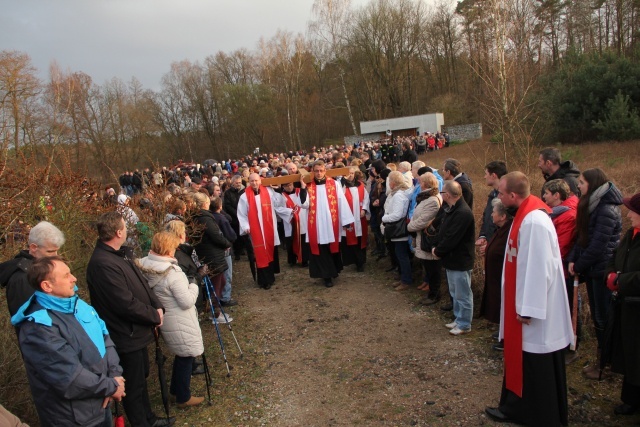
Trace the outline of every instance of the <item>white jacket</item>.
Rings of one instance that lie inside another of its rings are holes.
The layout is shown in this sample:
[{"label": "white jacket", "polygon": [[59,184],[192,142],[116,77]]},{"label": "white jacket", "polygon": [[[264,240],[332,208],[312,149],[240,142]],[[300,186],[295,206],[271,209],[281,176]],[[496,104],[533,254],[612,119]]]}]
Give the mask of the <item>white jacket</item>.
[{"label": "white jacket", "polygon": [[150,253],[147,257],[140,259],[138,263],[144,275],[149,280],[149,285],[164,307],[165,311],[163,325],[160,329],[164,340],[170,350],[175,354],[182,357],[193,357],[201,355],[204,351],[203,341],[195,306],[199,290],[196,284],[191,283],[178,265],[177,260],[173,258]]},{"label": "white jacket", "polygon": [[[391,223],[399,220],[402,218],[407,218],[408,209],[410,201],[410,193],[412,192],[412,188],[405,190],[398,190],[390,194],[387,198],[384,205],[384,214],[382,218],[383,225],[386,223]],[[391,241],[408,241],[408,236],[391,239]]]}]

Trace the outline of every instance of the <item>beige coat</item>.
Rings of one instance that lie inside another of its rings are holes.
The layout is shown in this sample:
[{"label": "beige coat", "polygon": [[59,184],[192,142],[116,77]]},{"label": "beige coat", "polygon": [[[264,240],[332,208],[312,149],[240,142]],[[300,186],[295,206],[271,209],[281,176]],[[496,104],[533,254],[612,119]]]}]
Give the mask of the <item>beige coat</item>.
[{"label": "beige coat", "polygon": [[442,204],[442,200],[440,194],[438,194],[420,202],[416,207],[414,211],[413,216],[407,227],[409,232],[417,232],[417,238],[412,240],[415,248],[415,256],[420,259],[431,260],[436,260],[437,258],[430,253],[428,253],[420,249],[421,237],[420,231],[428,227],[435,218]]},{"label": "beige coat", "polygon": [[160,329],[164,340],[171,352],[182,357],[193,357],[201,355],[204,350],[203,341],[195,305],[198,295],[198,284],[191,283],[178,265],[175,259],[150,253],[147,257],[140,259],[138,263],[144,275],[149,281],[149,285],[165,309],[163,325]]}]

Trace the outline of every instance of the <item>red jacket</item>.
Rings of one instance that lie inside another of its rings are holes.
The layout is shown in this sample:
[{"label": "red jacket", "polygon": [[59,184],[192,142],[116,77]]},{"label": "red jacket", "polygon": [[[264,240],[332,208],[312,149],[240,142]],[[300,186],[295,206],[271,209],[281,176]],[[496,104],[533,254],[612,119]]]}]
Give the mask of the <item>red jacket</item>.
[{"label": "red jacket", "polygon": [[576,223],[577,207],[579,199],[575,196],[571,196],[560,204],[552,209],[553,211],[551,217],[557,233],[560,250],[562,259],[565,260],[574,245],[576,236]]}]

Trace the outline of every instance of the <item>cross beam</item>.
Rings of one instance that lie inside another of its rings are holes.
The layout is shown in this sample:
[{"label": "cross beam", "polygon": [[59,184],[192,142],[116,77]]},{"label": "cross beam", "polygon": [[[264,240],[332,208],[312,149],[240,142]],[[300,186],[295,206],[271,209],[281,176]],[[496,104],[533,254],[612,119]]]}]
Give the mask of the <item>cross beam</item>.
[{"label": "cross beam", "polygon": [[[265,186],[279,185],[298,182],[300,181],[300,174],[293,174],[270,178],[261,178],[261,184]],[[327,169],[326,176],[333,178],[337,176],[347,176],[350,172],[351,167],[345,167],[343,168],[339,168]],[[310,183],[314,176],[310,173],[306,173],[304,176],[304,183]]]}]

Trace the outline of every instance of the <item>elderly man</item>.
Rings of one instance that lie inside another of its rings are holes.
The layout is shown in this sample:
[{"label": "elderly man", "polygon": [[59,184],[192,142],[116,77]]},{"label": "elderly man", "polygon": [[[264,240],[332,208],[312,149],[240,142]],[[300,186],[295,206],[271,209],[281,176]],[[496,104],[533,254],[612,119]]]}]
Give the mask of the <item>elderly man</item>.
[{"label": "elderly man", "polygon": [[63,260],[56,256],[37,258],[29,268],[28,279],[36,293],[18,311],[12,318],[12,324],[19,329],[19,341],[33,398],[42,426],[91,426],[110,427],[112,420],[108,404],[111,399],[119,401],[124,395],[124,380],[116,351],[105,325],[93,309],[76,295],[76,280]]},{"label": "elderly man", "polygon": [[240,235],[249,237],[251,242],[245,246],[252,249],[249,253],[249,261],[253,264],[255,258],[258,286],[269,290],[275,281],[275,274],[280,272],[277,247],[280,243],[277,227],[277,220],[276,215],[288,223],[291,219],[292,209],[285,206],[284,198],[270,188],[261,185],[261,179],[258,174],[254,173],[249,176],[249,188],[240,196],[237,211]]},{"label": "elderly man", "polygon": [[499,197],[506,208],[518,208],[508,238],[503,271],[500,339],[504,339],[504,377],[500,402],[497,408],[486,407],[485,412],[495,421],[538,426],[568,425],[568,412],[564,350],[573,340],[571,319],[565,286],[562,262],[555,228],[548,214],[549,209],[542,200],[530,194],[529,179],[522,172],[511,172],[502,177],[499,184]]},{"label": "elderly man", "polygon": [[147,347],[154,339],[153,329],[163,323],[164,309],[135,263],[132,249],[124,245],[127,239],[127,229],[123,218],[118,212],[107,212],[99,217],[97,222],[98,240],[87,267],[87,281],[92,304],[99,315],[105,322],[117,349],[123,371],[123,376],[127,382],[127,394],[122,403],[131,426],[160,427],[173,425],[175,418],[158,418],[152,411],[146,382],[149,372],[149,359]]},{"label": "elderly man", "polygon": [[29,234],[28,241],[28,249],[20,251],[13,259],[0,264],[0,285],[6,288],[7,301],[10,314],[12,317],[17,311],[33,294],[34,290],[30,285],[27,279],[27,274],[30,267],[34,260],[48,256],[52,256],[57,255],[59,248],[65,243],[65,238],[62,232],[52,224],[46,221],[42,221],[32,228]]},{"label": "elderly man", "polygon": [[307,229],[307,242],[309,242],[311,254],[309,261],[310,278],[322,278],[326,287],[333,287],[333,278],[337,278],[343,267],[340,251],[341,228],[347,228],[355,222],[353,214],[342,190],[338,183],[330,177],[326,177],[326,170],[325,163],[320,160],[315,162],[312,169],[314,178],[307,187],[301,176],[301,188],[306,190],[301,196],[304,207],[308,208]]},{"label": "elderly man", "polygon": [[455,181],[449,180],[445,182],[441,192],[443,203],[441,210],[443,214],[435,246],[431,253],[442,260],[442,264],[446,271],[455,319],[454,321],[446,325],[452,335],[460,335],[470,332],[473,313],[473,296],[471,288],[471,275],[474,263],[475,252],[474,248],[475,234],[475,222],[474,215],[462,196],[461,186]]}]

